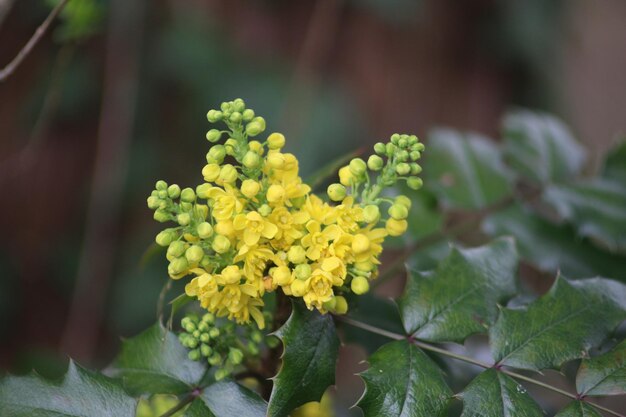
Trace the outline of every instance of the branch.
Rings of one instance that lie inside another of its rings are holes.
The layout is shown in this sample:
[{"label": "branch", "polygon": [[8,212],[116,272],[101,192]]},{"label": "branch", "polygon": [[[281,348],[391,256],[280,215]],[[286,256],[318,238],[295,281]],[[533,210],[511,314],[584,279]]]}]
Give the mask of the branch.
[{"label": "branch", "polygon": [[10,63],[0,71],[0,82],[4,81],[14,73],[14,72],[29,54],[36,45],[46,33],[50,25],[63,9],[69,0],[61,0],[50,13],[41,25],[37,29],[29,40]]},{"label": "branch", "polygon": [[[478,366],[485,369],[493,368],[493,365],[480,361],[468,356],[455,353],[415,339],[410,336],[400,334],[383,329],[343,316],[333,316],[340,322],[395,340],[406,340],[418,347],[458,360]],[[584,401],[588,404],[598,409],[617,417],[626,417],[626,416],[617,412],[599,405],[580,398],[579,396],[553,386],[535,379],[518,373],[504,369],[497,370],[509,376],[541,387],[547,389],[574,400]]]}]

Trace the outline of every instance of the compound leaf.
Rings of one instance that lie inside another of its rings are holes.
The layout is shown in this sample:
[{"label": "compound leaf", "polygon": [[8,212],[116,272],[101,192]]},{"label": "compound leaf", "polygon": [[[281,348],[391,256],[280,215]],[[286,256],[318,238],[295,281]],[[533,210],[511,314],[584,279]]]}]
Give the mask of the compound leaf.
[{"label": "compound leaf", "polygon": [[626,394],[626,339],[606,353],[590,359],[583,360],[579,368],[576,379],[577,392],[581,395],[589,396],[606,395],[617,395]]},{"label": "compound leaf", "polygon": [[265,417],[267,412],[267,404],[259,395],[248,389],[233,381],[220,381],[212,384],[205,388],[199,396],[194,400],[185,414],[186,417]]},{"label": "compound leaf", "polygon": [[582,401],[576,401],[572,402],[557,414],[555,417],[602,417],[602,415],[597,412],[594,407]]}]

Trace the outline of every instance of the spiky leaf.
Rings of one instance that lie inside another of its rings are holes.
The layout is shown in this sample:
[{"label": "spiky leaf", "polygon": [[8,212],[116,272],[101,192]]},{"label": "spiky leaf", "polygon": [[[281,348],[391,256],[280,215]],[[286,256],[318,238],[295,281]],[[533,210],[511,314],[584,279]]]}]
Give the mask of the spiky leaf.
[{"label": "spiky leaf", "polygon": [[511,166],[528,179],[540,183],[547,183],[564,180],[569,180],[580,172],[586,157],[585,152],[581,145],[575,140],[570,131],[561,121],[553,116],[524,110],[510,113],[505,118],[503,124],[503,133],[505,141],[505,154]]},{"label": "spiky leaf", "polygon": [[577,390],[579,394],[587,396],[606,395],[617,395],[626,394],[626,339],[606,353],[593,358],[583,360],[579,368],[576,379]]},{"label": "spiky leaf", "polygon": [[451,398],[452,392],[445,382],[441,371],[424,352],[406,340],[389,343],[383,346],[368,359],[370,365],[369,369],[359,375],[364,379],[366,390],[357,405],[363,410],[365,417],[431,417],[444,416]]},{"label": "spiky leaf", "polygon": [[584,402],[580,401],[574,401],[567,406],[554,417],[602,417],[602,415],[597,412],[594,407]]},{"label": "spiky leaf", "polygon": [[616,326],[626,318],[626,286],[618,282],[600,278],[596,278],[570,282],[558,276],[549,292],[524,308],[510,309],[503,309],[496,323],[490,330],[490,340],[495,360],[500,364],[515,367],[533,370],[539,370],[547,368],[557,368],[566,361],[583,357],[590,348],[599,345]]},{"label": "spiky leaf", "polygon": [[188,351],[180,343],[175,335],[163,327],[159,322],[138,335],[124,341],[120,352],[111,367],[110,372],[115,376],[121,377],[125,385],[130,391],[138,393],[166,393],[179,394],[188,392],[199,384],[206,367],[199,362],[188,359]]},{"label": "spiky leaf", "polygon": [[496,201],[511,193],[512,189],[510,173],[502,162],[502,158],[499,150],[495,144],[487,138],[474,134],[465,134],[451,130],[434,130],[429,136],[428,147],[428,156],[425,161],[424,173],[427,177],[425,182],[441,199],[444,205],[462,208],[480,208]]},{"label": "spiky leaf", "polygon": [[200,395],[194,400],[185,414],[186,417],[265,417],[267,412],[267,403],[257,394],[233,381],[220,381],[210,385],[204,389]]},{"label": "spiky leaf", "polygon": [[543,417],[543,411],[528,394],[525,388],[510,377],[492,368],[480,373],[465,389],[461,395],[463,403],[463,411],[461,417],[507,417],[511,416],[520,417]]},{"label": "spiky leaf", "polygon": [[291,316],[285,324],[277,333],[284,345],[284,351],[280,370],[274,379],[274,384],[270,398],[268,412],[268,417],[277,417],[286,416],[294,409],[309,401],[319,401],[327,387],[335,383],[335,369],[339,345],[339,340],[336,334],[334,321],[330,315],[322,315],[316,311],[309,311],[302,303],[294,302]]},{"label": "spiky leaf", "polygon": [[134,416],[137,401],[126,394],[117,381],[111,379],[101,374],[91,372],[70,361],[68,370],[63,380],[60,384],[49,382],[36,375],[19,377],[13,376],[8,376],[0,380],[0,414],[4,417],[85,417],[107,417]]},{"label": "spiky leaf", "polygon": [[406,332],[420,339],[437,342],[450,341],[460,342],[471,334],[486,331],[486,326],[494,322],[498,314],[497,303],[513,295],[516,291],[515,278],[518,259],[513,241],[508,238],[502,238],[482,247],[471,249],[453,249],[448,257],[441,262],[435,271],[427,273],[414,271],[409,274],[405,291],[399,303]]}]

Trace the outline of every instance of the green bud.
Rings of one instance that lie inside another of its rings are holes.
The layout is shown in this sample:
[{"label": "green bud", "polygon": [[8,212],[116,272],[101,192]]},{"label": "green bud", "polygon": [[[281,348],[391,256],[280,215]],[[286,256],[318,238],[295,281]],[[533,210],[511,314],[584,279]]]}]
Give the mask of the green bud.
[{"label": "green bud", "polygon": [[309,278],[312,272],[311,267],[309,264],[299,264],[294,268],[296,278],[303,281]]},{"label": "green bud", "polygon": [[190,336],[189,337],[187,337],[185,348],[186,347],[190,349],[195,349],[198,345],[199,343],[197,339]]},{"label": "green bud", "polygon": [[403,205],[399,204],[393,204],[388,210],[388,214],[394,219],[398,220],[402,220],[407,218],[409,212],[407,207]]},{"label": "green bud", "polygon": [[202,332],[209,332],[207,331],[211,328],[210,327],[206,322],[200,321],[198,324],[198,330],[200,330]]},{"label": "green bud", "polygon": [[367,166],[365,162],[360,158],[355,158],[350,161],[349,167],[350,171],[354,176],[358,177],[362,176],[365,172],[367,168]]},{"label": "green bud", "polygon": [[221,137],[221,133],[219,130],[215,129],[210,129],[206,134],[206,138],[208,141],[213,143],[219,141]]},{"label": "green bud", "polygon": [[226,150],[224,145],[213,145],[209,150],[206,158],[208,163],[212,163],[221,164],[223,161],[226,155]]},{"label": "green bud", "polygon": [[215,366],[221,363],[222,359],[221,355],[218,353],[216,352],[208,358],[208,362],[211,366]]},{"label": "green bud", "polygon": [[404,176],[409,174],[411,170],[410,165],[404,162],[400,163],[396,166],[396,173],[399,175]]},{"label": "green bud", "polygon": [[390,157],[396,152],[396,146],[392,143],[387,143],[386,146],[386,154],[389,158]]},{"label": "green bud", "polygon": [[220,254],[226,253],[230,248],[231,244],[229,239],[227,237],[218,234],[214,238],[213,242],[212,243],[212,249],[216,252]]},{"label": "green bud", "polygon": [[219,381],[227,377],[230,373],[227,369],[223,368],[219,368],[221,369],[216,370],[214,377],[215,376],[216,381]]},{"label": "green bud", "polygon": [[205,239],[210,237],[213,233],[213,228],[210,223],[206,222],[202,222],[197,226],[196,230],[200,238]]},{"label": "green bud", "polygon": [[423,186],[423,182],[421,178],[417,177],[410,177],[409,179],[408,177],[407,183],[408,187],[414,190],[418,190],[419,189]]},{"label": "green bud", "polygon": [[405,162],[409,160],[409,154],[407,151],[403,150],[397,153],[397,159],[402,162]]},{"label": "green bud", "polygon": [[[208,333],[204,332],[206,333],[201,333],[200,338],[200,342],[207,343],[210,341],[210,337]],[[207,356],[209,355],[204,355]]]},{"label": "green bud", "polygon": [[331,299],[323,303],[323,308],[328,311],[332,311],[334,310],[336,305],[336,301],[335,297],[332,297]]},{"label": "green bud", "polygon": [[236,152],[235,153],[236,148],[237,150],[238,144],[237,140],[233,138],[230,138],[225,141],[224,146],[226,154],[229,155],[234,156]]},{"label": "green bud", "polygon": [[191,218],[189,214],[190,213],[182,213],[177,216],[177,222],[182,226],[186,226],[191,222]]},{"label": "green bud", "polygon": [[215,339],[219,337],[220,335],[220,331],[219,329],[214,327],[215,328],[210,329],[209,334],[209,336],[213,339]]},{"label": "green bud", "polygon": [[379,142],[374,145],[374,152],[375,150],[376,154],[383,155],[386,153],[386,148],[384,143],[380,142]]},{"label": "green bud", "polygon": [[382,168],[384,164],[383,160],[380,156],[376,155],[371,155],[368,159],[367,164],[368,168],[373,171],[378,171]]},{"label": "green bud", "polygon": [[188,262],[185,257],[180,257],[171,261],[168,267],[168,272],[171,276],[180,274],[184,272],[188,269]]},{"label": "green bud", "polygon": [[358,295],[366,294],[369,290],[369,283],[368,281],[365,277],[359,276],[352,278],[351,284],[351,288],[352,292]]},{"label": "green bud", "polygon": [[170,185],[167,190],[167,193],[169,197],[174,199],[179,197],[180,195],[181,190],[179,186],[176,184],[172,184],[174,185]]},{"label": "green bud", "polygon": [[253,110],[251,109],[247,109],[243,111],[242,116],[242,117],[245,122],[249,122],[250,121],[254,118],[255,114]]},{"label": "green bud", "polygon": [[259,354],[259,349],[258,345],[253,342],[249,342],[247,345],[248,352],[252,355],[255,356]]},{"label": "green bud", "polygon": [[338,183],[334,183],[329,186],[327,190],[327,193],[329,197],[332,201],[340,201],[344,199],[346,195],[346,188],[342,185]]},{"label": "green bud", "polygon": [[233,107],[235,111],[239,112],[243,112],[245,108],[245,104],[244,100],[240,98],[236,98],[232,103],[233,103]]},{"label": "green bud", "polygon": [[412,149],[419,152],[423,152],[425,148],[425,145],[422,143],[416,143],[413,147]]},{"label": "green bud", "polygon": [[261,157],[255,152],[251,151],[248,151],[245,155],[242,161],[242,164],[246,167],[250,169],[252,169],[256,168],[260,165],[261,161]]},{"label": "green bud", "polygon": [[240,112],[236,111],[230,114],[229,120],[234,123],[238,123],[241,122],[242,118],[242,114]]},{"label": "green bud", "polygon": [[261,117],[254,117],[246,126],[246,132],[248,136],[253,137],[258,135],[264,131],[266,127],[266,125],[265,120]]},{"label": "green bud", "polygon": [[270,206],[266,204],[265,204],[260,207],[259,207],[258,211],[261,215],[265,217],[269,216],[270,213],[271,215],[272,210]]},{"label": "green bud", "polygon": [[263,338],[263,334],[259,331],[253,331],[250,337],[252,341],[258,344],[262,342]]},{"label": "green bud", "polygon": [[190,264],[195,264],[199,262],[204,256],[204,251],[200,246],[196,245],[191,245],[193,246],[189,247],[185,253],[186,258]]},{"label": "green bud", "polygon": [[159,198],[163,200],[168,198],[168,195],[167,190],[161,190],[160,192],[159,190],[157,194]]},{"label": "green bud", "polygon": [[346,314],[348,310],[348,306],[347,301],[343,296],[335,296],[335,306],[334,313],[337,314],[341,315]]},{"label": "green bud", "polygon": [[171,220],[170,215],[166,212],[162,210],[158,209],[160,210],[156,210],[153,216],[154,220],[159,221],[157,222],[163,223],[168,221]]},{"label": "green bud", "polygon": [[192,210],[193,206],[192,203],[181,201],[180,206],[181,210],[187,211],[187,212]]},{"label": "green bud", "polygon": [[203,343],[200,347],[200,353],[205,357],[209,357],[212,353],[212,348],[207,344]]},{"label": "green bud", "polygon": [[186,188],[182,190],[180,198],[181,198],[181,201],[191,203],[195,201],[196,197],[194,190],[191,188]]},{"label": "green bud", "polygon": [[409,145],[413,145],[417,143],[418,141],[418,140],[417,136],[413,135],[410,135],[408,139],[408,143]]},{"label": "green bud", "polygon": [[166,191],[168,186],[168,185],[165,181],[161,180],[157,181],[155,186],[156,190],[161,191]]},{"label": "green bud", "polygon": [[220,106],[220,108],[224,113],[229,112],[230,112],[231,108],[231,102],[222,102]]},{"label": "green bud", "polygon": [[214,315],[210,313],[203,314],[202,321],[207,323],[208,324],[213,324],[215,320],[215,316]]},{"label": "green bud", "polygon": [[411,200],[406,196],[404,195],[400,195],[395,198],[394,203],[397,204],[405,206],[408,209],[410,209],[412,204]]},{"label": "green bud", "polygon": [[150,209],[155,210],[159,208],[160,207],[161,201],[157,196],[151,196],[147,198],[147,204]]},{"label": "green bud", "polygon": [[391,143],[396,144],[397,144],[401,136],[397,133],[394,133],[390,138]]},{"label": "green bud", "polygon": [[188,357],[190,360],[197,361],[199,360],[201,356],[201,352],[199,350],[195,349],[193,350],[192,350],[188,353]]},{"label": "green bud", "polygon": [[410,158],[412,161],[416,161],[421,158],[421,153],[418,151],[411,151],[410,154]]},{"label": "green bud", "polygon": [[222,119],[223,115],[221,111],[214,110],[210,110],[207,114],[207,118],[209,122],[214,123],[219,121]]},{"label": "green bud", "polygon": [[155,239],[156,243],[160,246],[165,247],[169,246],[172,241],[176,238],[176,233],[171,229],[166,229],[157,234],[157,235]]},{"label": "green bud", "polygon": [[380,211],[378,206],[374,205],[369,205],[364,208],[363,213],[363,220],[367,223],[373,223],[377,222],[380,218]]},{"label": "green bud", "polygon": [[194,330],[192,334],[195,339],[198,340],[199,340],[199,338],[201,334],[201,332],[197,329],[195,330]]},{"label": "green bud", "polygon": [[236,348],[230,348],[229,351],[228,356],[228,360],[234,365],[239,365],[242,361],[244,356],[242,351]]},{"label": "green bud", "polygon": [[211,185],[207,183],[203,183],[203,184],[197,186],[196,189],[196,194],[198,198],[207,199],[208,199],[208,191],[211,189]]},{"label": "green bud", "polygon": [[398,140],[398,143],[397,143],[400,148],[405,148],[408,144],[408,143],[407,139],[403,138],[402,138]]},{"label": "green bud", "polygon": [[411,175],[416,175],[420,173],[421,173],[422,169],[420,165],[416,163],[412,163],[410,164],[411,170]]}]

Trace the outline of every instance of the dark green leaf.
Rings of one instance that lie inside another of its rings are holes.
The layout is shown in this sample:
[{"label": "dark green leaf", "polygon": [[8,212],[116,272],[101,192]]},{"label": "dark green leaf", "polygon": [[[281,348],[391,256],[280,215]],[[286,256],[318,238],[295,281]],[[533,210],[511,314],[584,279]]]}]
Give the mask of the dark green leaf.
[{"label": "dark green leaf", "polygon": [[570,278],[578,278],[599,275],[626,281],[626,270],[623,266],[626,262],[626,257],[607,253],[583,239],[577,238],[576,234],[570,227],[555,225],[518,206],[514,207],[491,216],[483,224],[483,229],[488,235],[495,236],[510,235],[515,236],[518,248],[522,257],[543,271],[550,272],[560,271]]},{"label": "dark green leaf", "polygon": [[622,139],[622,141],[615,146],[607,155],[605,159],[602,173],[603,177],[611,179],[616,181],[623,185],[626,185],[626,139]]},{"label": "dark green leaf", "polygon": [[449,256],[443,260],[435,271],[427,273],[414,271],[409,274],[405,291],[399,302],[406,332],[420,339],[436,342],[450,341],[459,342],[474,333],[486,331],[486,326],[494,322],[498,314],[497,304],[515,294],[516,289],[515,278],[518,260],[514,244],[511,238],[501,238],[487,245],[472,249],[461,249],[453,248]]},{"label": "dark green leaf", "polygon": [[386,344],[368,359],[370,365],[369,369],[359,375],[364,379],[366,387],[365,392],[357,405],[363,410],[365,417],[433,417],[445,415],[452,393],[450,389],[445,382],[441,371],[423,351],[407,341],[403,340]]},{"label": "dark green leaf", "polygon": [[91,372],[70,361],[69,367],[62,383],[57,384],[46,381],[37,375],[19,377],[8,376],[0,380],[0,412],[3,417],[109,417],[134,416],[137,401],[126,394],[116,381],[103,375]]},{"label": "dark green leaf", "polygon": [[450,207],[467,208],[480,208],[496,201],[512,193],[511,175],[503,164],[500,152],[496,145],[488,139],[475,134],[463,134],[455,131],[442,129],[434,131],[429,135],[428,148],[428,153],[425,163],[424,172],[426,176],[425,182],[440,198],[443,204]]},{"label": "dark green leaf", "polygon": [[537,370],[548,368],[556,368],[567,361],[583,357],[586,351],[600,344],[615,327],[626,318],[626,286],[618,282],[600,278],[570,281],[558,276],[550,291],[525,308],[511,309],[503,308],[496,324],[490,329],[490,340],[495,360],[500,364],[524,369]]},{"label": "dark green leaf", "polygon": [[469,384],[461,394],[463,402],[463,412],[461,417],[543,417],[543,411],[528,394],[525,388],[508,376],[492,368],[481,373]]},{"label": "dark green leaf", "polygon": [[558,119],[549,115],[522,110],[510,113],[505,117],[503,125],[503,133],[505,141],[505,154],[511,166],[522,175],[535,182],[544,183],[565,180],[569,180],[580,172],[586,157],[584,149],[573,137],[569,129]]},{"label": "dark green leaf", "polygon": [[265,417],[267,412],[267,403],[255,393],[233,381],[221,381],[212,384],[205,388],[198,398],[194,401],[186,412],[184,417]]},{"label": "dark green leaf", "polygon": [[597,357],[583,360],[578,371],[576,379],[577,390],[579,394],[588,396],[603,395],[617,395],[626,394],[626,340],[624,340],[610,351]]},{"label": "dark green leaf", "polygon": [[294,301],[292,314],[286,323],[276,334],[283,340],[284,349],[282,365],[274,380],[274,384],[269,402],[268,417],[275,417],[287,416],[292,410],[310,401],[319,401],[327,387],[335,383],[335,369],[339,345],[333,320],[330,315],[322,315],[316,311],[309,311],[300,303]]},{"label": "dark green leaf", "polygon": [[558,413],[555,417],[602,417],[602,415],[597,412],[594,407],[584,402],[580,401],[574,401]]},{"label": "dark green leaf", "polygon": [[614,182],[600,179],[582,182],[571,185],[550,186],[544,191],[543,199],[553,207],[561,217],[573,223],[580,235],[589,237],[601,242],[611,250],[626,250],[626,188]]},{"label": "dark green leaf", "polygon": [[164,393],[181,394],[189,391],[197,385],[204,374],[205,368],[201,363],[187,359],[188,351],[179,342],[177,338],[173,333],[166,330],[161,324],[157,323],[139,335],[123,342],[121,351],[111,367],[111,374],[121,377],[125,385],[130,391],[138,393]]}]

